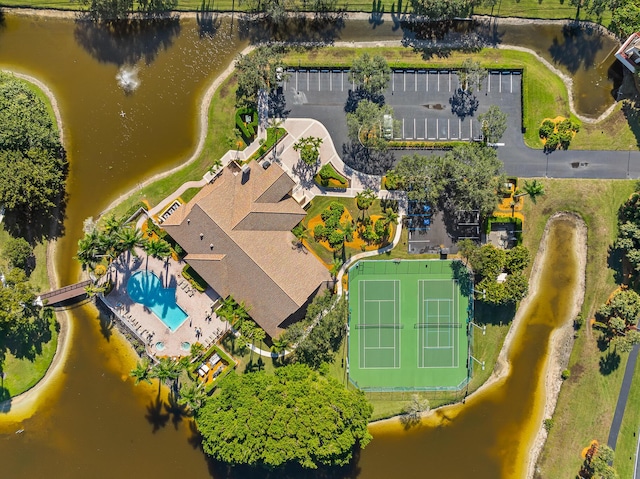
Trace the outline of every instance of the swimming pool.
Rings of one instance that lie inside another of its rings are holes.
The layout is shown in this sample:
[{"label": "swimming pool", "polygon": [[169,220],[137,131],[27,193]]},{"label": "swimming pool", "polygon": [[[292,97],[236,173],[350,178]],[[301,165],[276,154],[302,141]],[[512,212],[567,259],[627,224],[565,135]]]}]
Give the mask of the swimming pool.
[{"label": "swimming pool", "polygon": [[176,288],[163,288],[160,279],[152,272],[144,271],[140,271],[133,274],[127,282],[127,292],[132,301],[139,303],[149,308],[171,331],[175,331],[186,319],[189,316],[177,305],[175,297]]}]

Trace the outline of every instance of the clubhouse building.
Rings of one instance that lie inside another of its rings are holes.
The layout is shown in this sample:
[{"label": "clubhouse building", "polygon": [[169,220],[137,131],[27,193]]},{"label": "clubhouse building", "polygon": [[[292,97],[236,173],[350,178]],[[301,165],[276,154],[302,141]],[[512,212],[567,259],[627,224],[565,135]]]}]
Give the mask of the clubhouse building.
[{"label": "clubhouse building", "polygon": [[179,207],[162,225],[167,232],[187,253],[184,260],[222,297],[233,296],[238,302],[244,301],[250,315],[270,337],[277,337],[285,327],[301,318],[308,304],[319,291],[326,287],[331,279],[328,271],[319,260],[305,249],[293,247],[294,235],[290,232],[305,216],[305,210],[290,196],[294,182],[278,164],[266,164],[264,168],[254,162],[251,167],[232,164],[223,170],[213,183],[208,184],[188,203]]}]

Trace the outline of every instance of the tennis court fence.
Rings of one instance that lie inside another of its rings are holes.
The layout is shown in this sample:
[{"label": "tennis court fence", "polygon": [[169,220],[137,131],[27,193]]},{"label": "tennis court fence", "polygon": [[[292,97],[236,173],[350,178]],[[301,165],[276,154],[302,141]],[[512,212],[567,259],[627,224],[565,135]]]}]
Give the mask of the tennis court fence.
[{"label": "tennis court fence", "polygon": [[373,393],[383,393],[386,395],[378,397],[381,399],[394,400],[404,400],[402,399],[397,399],[392,394],[405,394],[408,399],[407,400],[411,399],[412,394],[418,392],[423,392],[462,393],[460,400],[464,394],[464,389],[469,382],[470,378],[468,376],[456,386],[423,387],[360,387],[357,382],[353,378],[349,377],[349,381],[357,388],[365,392],[367,396]]},{"label": "tennis court fence", "polygon": [[354,278],[360,275],[374,275],[378,274],[382,275],[395,273],[396,274],[424,274],[427,268],[430,274],[451,274],[452,270],[452,262],[436,260],[426,261],[423,259],[419,260],[361,260],[357,262],[349,270],[349,276]]}]

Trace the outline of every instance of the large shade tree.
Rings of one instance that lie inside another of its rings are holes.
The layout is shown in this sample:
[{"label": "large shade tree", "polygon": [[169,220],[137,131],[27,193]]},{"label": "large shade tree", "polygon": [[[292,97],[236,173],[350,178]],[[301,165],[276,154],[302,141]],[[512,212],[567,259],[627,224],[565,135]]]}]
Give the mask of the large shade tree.
[{"label": "large shade tree", "polygon": [[297,364],[282,367],[269,375],[262,371],[241,376],[233,375],[227,376],[220,384],[220,392],[211,398],[196,414],[196,423],[201,436],[204,451],[216,459],[231,464],[245,464],[270,468],[291,464],[297,464],[305,468],[316,468],[322,465],[345,465],[352,459],[354,448],[366,446],[371,439],[367,427],[372,411],[362,392],[347,389],[334,379],[320,374],[305,365]]},{"label": "large shade tree", "polygon": [[349,74],[349,81],[356,85],[356,88],[360,89],[369,94],[374,95],[381,94],[387,88],[391,75],[391,70],[383,56],[379,55],[371,56],[365,52],[353,61]]},{"label": "large shade tree", "polygon": [[455,148],[441,156],[425,156],[415,155],[403,157],[394,169],[410,200],[425,201],[438,206],[450,214],[463,210],[478,210],[482,216],[491,213],[497,204],[499,185],[506,180],[502,172],[503,166],[494,149],[478,144],[464,144]]},{"label": "large shade tree", "polygon": [[238,81],[238,87],[236,91],[236,102],[239,107],[257,107],[258,103],[258,96],[260,91],[269,92],[277,86],[278,82],[278,74],[276,70],[282,61],[282,48],[275,46],[263,46],[256,49],[252,52],[246,55],[241,54],[236,58],[235,69]]},{"label": "large shade tree", "polygon": [[16,216],[16,225],[31,227],[34,217],[48,214],[63,201],[67,170],[67,163],[57,129],[52,120],[43,101],[23,82],[8,74],[0,72],[0,203]]}]

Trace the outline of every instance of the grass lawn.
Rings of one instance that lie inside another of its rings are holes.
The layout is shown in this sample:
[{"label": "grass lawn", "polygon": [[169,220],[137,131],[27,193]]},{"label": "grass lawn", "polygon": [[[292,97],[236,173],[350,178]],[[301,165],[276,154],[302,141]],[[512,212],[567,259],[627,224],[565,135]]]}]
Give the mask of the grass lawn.
[{"label": "grass lawn", "polygon": [[[8,351],[0,369],[7,375],[3,385],[11,397],[18,395],[34,386],[44,375],[49,368],[57,347],[57,325],[55,321],[50,326],[50,336],[47,341],[43,343],[32,361],[25,358],[18,359]],[[46,244],[40,242],[34,249],[36,260],[36,269],[31,273],[30,280],[38,292],[49,290],[46,260]],[[0,224],[0,270],[6,270],[8,266],[7,262],[1,258],[2,248],[10,236]]]},{"label": "grass lawn", "polygon": [[227,138],[232,138],[235,125],[235,93],[237,86],[237,81],[235,75],[231,75],[214,94],[208,113],[208,132],[203,151],[196,161],[170,176],[145,187],[138,193],[126,199],[113,210],[116,215],[121,215],[134,204],[143,198],[147,199],[152,207],[187,181],[201,179],[205,172],[211,167],[215,160],[220,159],[230,148]]},{"label": "grass lawn", "polygon": [[[223,346],[238,362],[236,369],[237,374],[243,374],[246,372],[251,372],[260,370],[264,370],[268,373],[273,373],[276,367],[281,364],[271,358],[264,357],[252,351],[248,348],[243,346],[242,340],[238,338],[234,338],[231,334],[227,334],[222,341]],[[254,345],[263,350],[269,351],[271,347],[262,342]]]},{"label": "grass lawn", "polygon": [[[576,8],[566,1],[561,3],[551,0],[504,0],[495,7],[477,7],[473,13],[480,14],[492,14],[502,16],[510,16],[528,18],[571,19],[576,18]],[[397,0],[381,0],[374,9],[372,2],[364,0],[349,1],[339,0],[335,7],[352,12],[395,12],[400,11]],[[79,9],[77,3],[59,0],[9,0],[3,5],[39,8],[51,8],[65,10]],[[243,4],[231,0],[217,0],[213,6],[212,10],[219,11],[243,11]],[[184,11],[195,11],[201,9],[202,0],[181,0],[176,9]],[[595,21],[599,19],[589,17],[583,10],[578,17],[582,20],[589,19]],[[606,25],[610,19],[610,14],[608,11],[601,22]],[[304,2],[298,0],[294,2],[297,8],[304,9]],[[401,10],[406,11],[408,3],[403,1]]]},{"label": "grass lawn", "polygon": [[[555,422],[539,461],[540,477],[575,477],[582,461],[579,453],[593,438],[606,443],[627,358],[625,354],[616,370],[606,376],[600,372],[599,361],[606,353],[599,351],[596,345],[597,334],[585,327],[579,333],[572,352],[570,362],[571,377],[563,384],[554,418]],[[609,295],[615,288],[614,271],[608,267],[608,249],[616,234],[617,210],[634,189],[634,182],[618,180],[559,180],[541,179],[546,193],[534,204],[530,201],[525,202],[524,214],[527,219],[524,228],[524,243],[535,255],[547,220],[555,211],[570,211],[581,215],[588,227],[588,241],[586,291],[582,313],[587,318],[592,317],[594,311]],[[591,399],[586,402],[585,398],[597,398],[597,403]]]},{"label": "grass lawn", "polygon": [[54,357],[57,347],[58,332],[57,331],[57,322],[54,320],[50,325],[50,330],[51,334],[49,340],[41,345],[41,348],[33,360],[22,358],[17,358],[12,354],[7,352],[2,369],[6,376],[2,385],[8,392],[11,397],[17,396],[31,388],[40,381],[47,371]]},{"label": "grass lawn", "polygon": [[618,437],[615,449],[615,459],[613,465],[617,471],[620,478],[629,478],[633,477],[636,450],[638,437],[637,436],[640,425],[640,391],[640,367],[636,366],[634,373],[632,385],[625,410],[622,425]]}]

